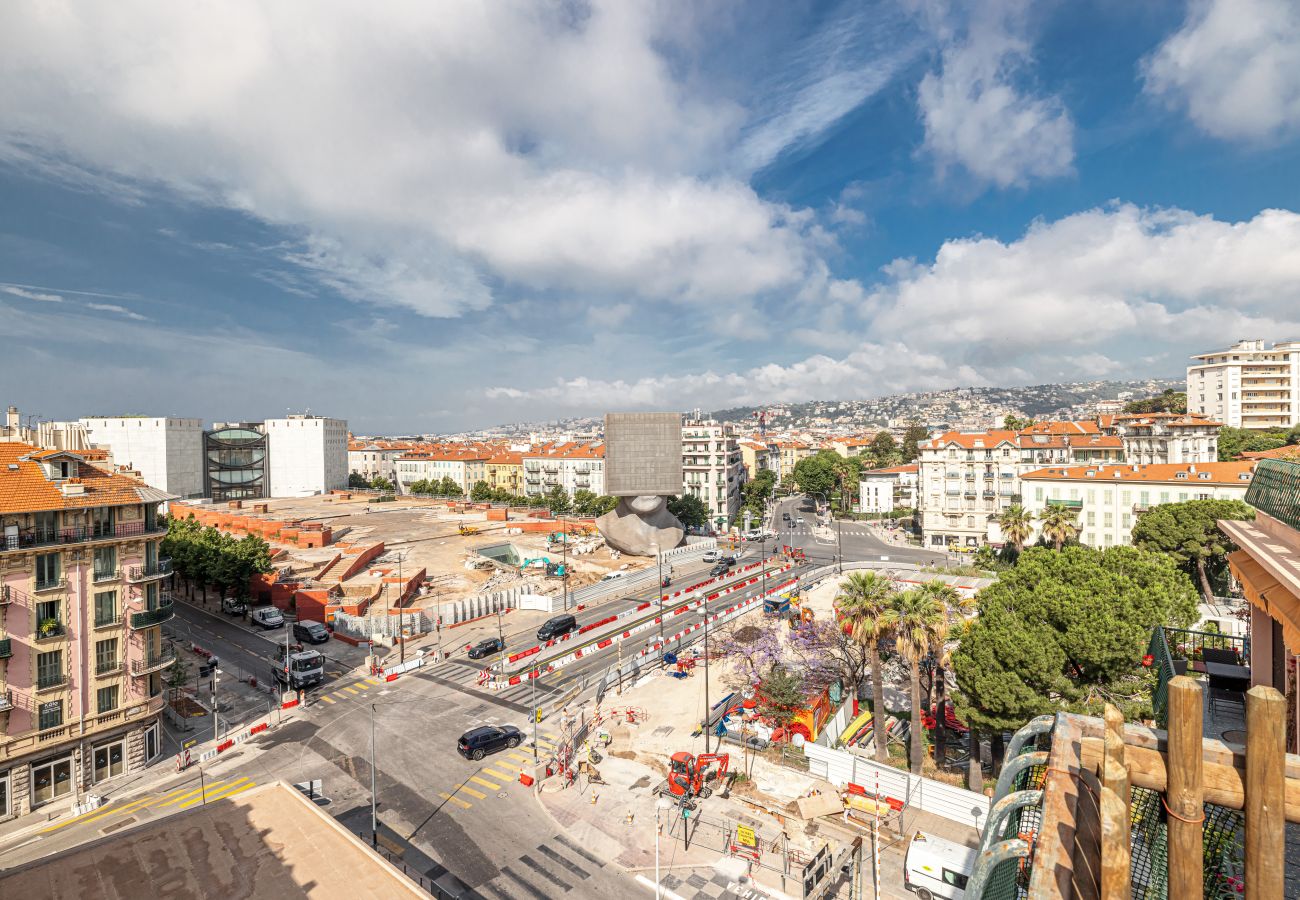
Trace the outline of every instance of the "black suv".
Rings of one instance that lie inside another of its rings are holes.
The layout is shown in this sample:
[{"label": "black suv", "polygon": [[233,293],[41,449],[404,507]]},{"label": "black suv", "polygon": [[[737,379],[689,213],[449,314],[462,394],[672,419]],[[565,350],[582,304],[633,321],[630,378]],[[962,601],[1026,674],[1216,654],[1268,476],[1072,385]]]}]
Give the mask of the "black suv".
[{"label": "black suv", "polygon": [[489,638],[481,641],[470,648],[467,655],[472,659],[479,659],[497,652],[503,650],[505,645],[501,638]]},{"label": "black suv", "polygon": [[469,730],[461,736],[457,744],[457,750],[462,756],[476,760],[482,760],[486,754],[517,747],[523,741],[523,736],[519,729],[513,726],[482,726]]},{"label": "black suv", "polygon": [[713,577],[724,575],[730,571],[732,563],[721,561],[710,570],[710,576]]},{"label": "black suv", "polygon": [[561,614],[548,620],[538,629],[537,636],[538,641],[548,641],[569,633],[577,629],[576,617],[572,614]]}]

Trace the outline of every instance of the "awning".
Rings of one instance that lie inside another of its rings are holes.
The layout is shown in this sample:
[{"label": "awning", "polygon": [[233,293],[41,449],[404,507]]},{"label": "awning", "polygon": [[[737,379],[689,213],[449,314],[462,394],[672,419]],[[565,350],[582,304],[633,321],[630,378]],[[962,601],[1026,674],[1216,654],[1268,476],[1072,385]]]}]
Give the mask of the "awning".
[{"label": "awning", "polygon": [[1283,640],[1289,652],[1300,655],[1300,597],[1294,595],[1245,550],[1238,550],[1226,556],[1231,570],[1242,586],[1244,594],[1249,601],[1281,624],[1283,631]]}]

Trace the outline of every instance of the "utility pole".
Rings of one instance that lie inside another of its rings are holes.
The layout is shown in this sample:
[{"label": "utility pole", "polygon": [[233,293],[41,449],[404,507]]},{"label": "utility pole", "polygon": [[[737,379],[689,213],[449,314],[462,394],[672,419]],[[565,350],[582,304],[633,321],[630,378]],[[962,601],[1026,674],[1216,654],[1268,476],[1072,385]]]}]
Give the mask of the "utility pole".
[{"label": "utility pole", "polygon": [[842,528],[842,519],[837,520],[837,534],[838,556],[838,573],[842,575],[843,571]]},{"label": "utility pole", "polygon": [[562,586],[564,597],[564,609],[566,613],[569,608],[569,597],[567,589],[568,574],[567,561],[567,549],[568,537],[567,528],[563,516],[560,516],[562,543]]},{"label": "utility pole", "polygon": [[710,752],[711,710],[709,691],[709,663],[708,640],[708,604],[707,599],[703,603],[703,624],[704,632],[703,637],[705,660],[705,677],[704,681],[705,699],[705,726],[704,730],[706,755]]},{"label": "utility pole", "polygon": [[219,714],[217,700],[216,686],[219,680],[220,669],[213,668],[210,680],[210,686],[213,721],[213,738],[214,742],[218,740],[219,734]]},{"label": "utility pole", "polygon": [[539,761],[538,750],[538,709],[536,703],[536,684],[537,670],[535,666],[530,675],[530,680],[532,703],[533,733],[533,756],[535,767]]},{"label": "utility pole", "polygon": [[400,662],[404,664],[405,658],[405,639],[403,623],[403,615],[401,605],[404,592],[404,583],[402,575],[402,566],[404,557],[404,553],[398,555],[399,577],[399,606],[398,629],[398,637],[400,644]]},{"label": "utility pole", "polygon": [[656,605],[658,609],[659,631],[659,638],[660,650],[659,655],[661,659],[664,651],[664,643],[663,600],[665,589],[663,578],[662,565],[662,551],[659,543],[656,539],[656,553],[658,564],[658,573],[659,577],[657,591],[659,601]]},{"label": "utility pole", "polygon": [[375,734],[375,714],[376,704],[370,703],[371,743],[371,758],[370,762],[371,774],[371,802],[372,824],[372,847],[377,846],[377,811],[376,788],[376,772],[377,764]]}]

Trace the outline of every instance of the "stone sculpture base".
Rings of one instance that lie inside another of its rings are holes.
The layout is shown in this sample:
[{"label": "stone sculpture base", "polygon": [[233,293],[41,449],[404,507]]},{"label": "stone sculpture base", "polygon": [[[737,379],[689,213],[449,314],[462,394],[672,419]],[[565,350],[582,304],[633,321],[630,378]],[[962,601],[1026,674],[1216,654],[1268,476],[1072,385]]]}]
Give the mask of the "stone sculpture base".
[{"label": "stone sculpture base", "polygon": [[620,552],[636,556],[654,556],[659,549],[665,551],[679,546],[684,541],[685,529],[681,522],[667,510],[667,497],[657,496],[621,497],[616,509],[596,519],[596,525],[608,545]]}]

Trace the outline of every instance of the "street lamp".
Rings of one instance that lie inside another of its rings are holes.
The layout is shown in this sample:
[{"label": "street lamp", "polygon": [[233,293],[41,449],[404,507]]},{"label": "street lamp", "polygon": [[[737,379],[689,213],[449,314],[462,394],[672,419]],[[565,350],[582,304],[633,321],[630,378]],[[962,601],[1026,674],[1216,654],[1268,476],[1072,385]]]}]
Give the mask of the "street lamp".
[{"label": "street lamp", "polygon": [[703,638],[705,662],[705,676],[704,680],[705,700],[705,720],[704,724],[705,754],[710,753],[711,709],[709,691],[709,663],[708,640],[708,602],[707,597],[703,602]]},{"label": "street lamp", "polygon": [[569,606],[569,597],[567,589],[568,572],[567,563],[567,544],[568,540],[567,527],[563,514],[558,517],[561,525],[562,549],[562,586],[564,598],[564,609],[567,613]]},{"label": "street lamp", "polygon": [[371,702],[370,707],[371,743],[371,758],[370,762],[371,774],[371,802],[372,824],[372,847],[377,846],[377,808],[376,775],[377,764],[375,734],[375,716],[376,704]]},{"label": "street lamp", "polygon": [[663,600],[665,588],[662,569],[662,552],[660,543],[657,538],[655,542],[658,567],[658,577],[659,575],[657,590],[659,601],[656,605],[658,610],[660,655],[661,659],[664,651],[664,643]]}]

